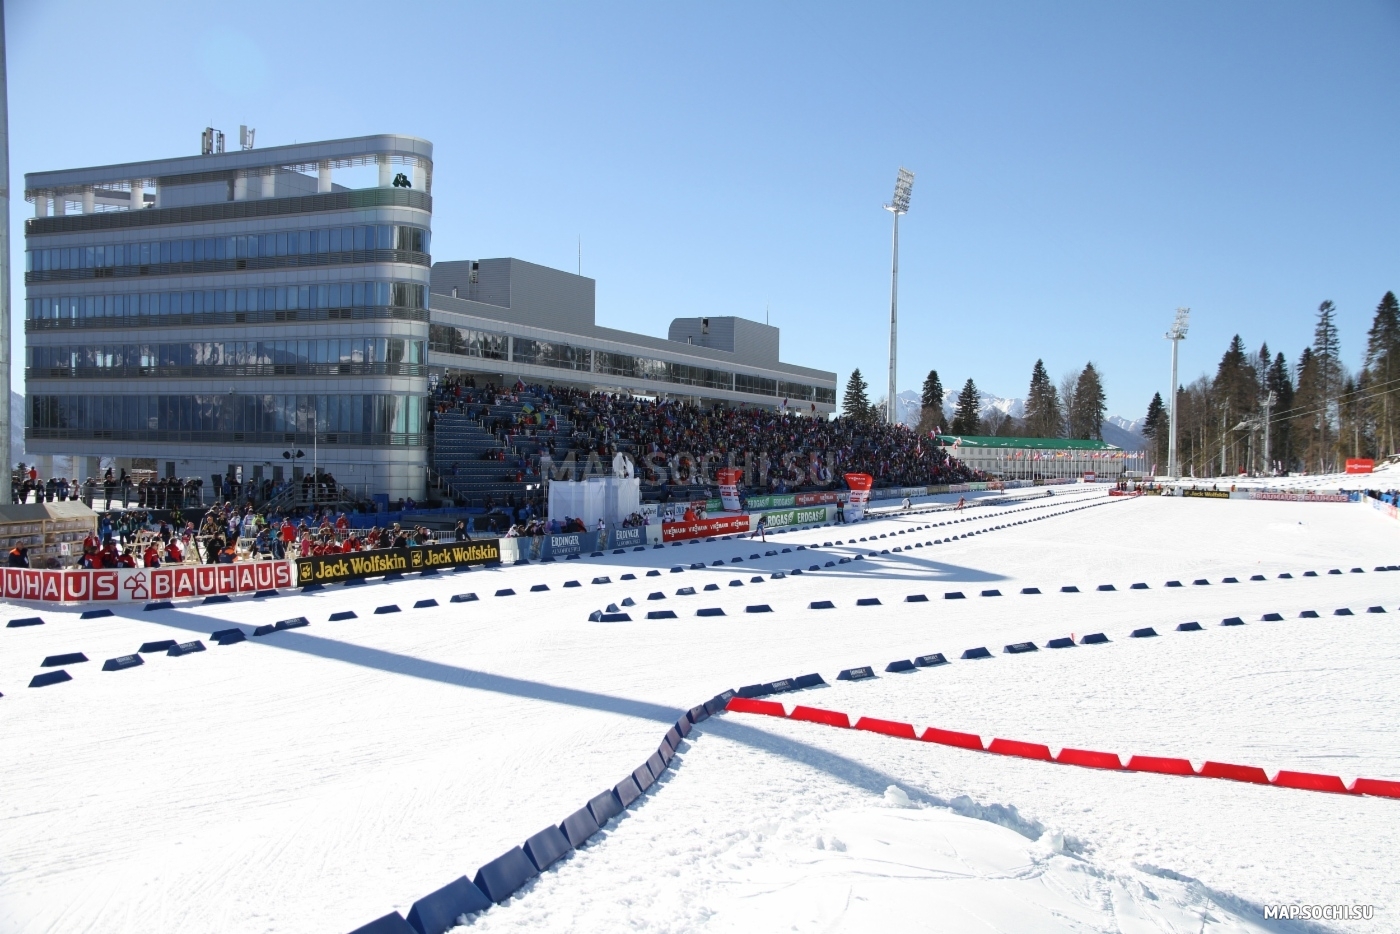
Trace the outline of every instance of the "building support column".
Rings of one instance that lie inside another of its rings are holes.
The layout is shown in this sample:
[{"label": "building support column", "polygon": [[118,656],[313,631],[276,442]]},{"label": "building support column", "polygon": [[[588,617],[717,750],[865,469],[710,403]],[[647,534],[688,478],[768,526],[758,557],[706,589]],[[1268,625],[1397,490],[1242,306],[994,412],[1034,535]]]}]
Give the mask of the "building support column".
[{"label": "building support column", "polygon": [[267,169],[267,174],[262,175],[261,180],[261,184],[262,188],[261,193],[261,198],[271,198],[275,197],[276,185],[276,168]]},{"label": "building support column", "polygon": [[54,216],[66,216],[66,200],[64,194],[55,194],[53,198],[53,212]]},{"label": "building support column", "polygon": [[379,187],[391,187],[393,179],[392,167],[389,155],[379,155],[378,162]]},{"label": "building support column", "polygon": [[332,173],[332,169],[329,162],[321,162],[318,167],[318,193],[329,193],[333,190]]},{"label": "building support column", "polygon": [[145,205],[144,198],[144,183],[140,180],[132,180],[130,184],[130,210],[139,210],[144,209]]},{"label": "building support column", "polygon": [[49,213],[49,197],[44,194],[36,194],[34,198],[34,216],[37,218],[47,217]]},{"label": "building support column", "polygon": [[95,212],[95,194],[92,188],[88,187],[83,190],[81,196],[82,214],[89,215]]}]

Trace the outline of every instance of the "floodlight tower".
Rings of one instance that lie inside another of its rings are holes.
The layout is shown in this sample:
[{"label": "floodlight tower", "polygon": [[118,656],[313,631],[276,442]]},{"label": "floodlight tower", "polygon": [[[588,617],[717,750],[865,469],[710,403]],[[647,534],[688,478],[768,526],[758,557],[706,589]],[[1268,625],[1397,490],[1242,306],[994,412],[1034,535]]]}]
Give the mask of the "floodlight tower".
[{"label": "floodlight tower", "polygon": [[891,425],[897,423],[896,377],[897,373],[897,288],[899,245],[899,217],[908,211],[914,177],[913,173],[902,167],[898,171],[892,202],[882,206],[893,214],[892,274],[891,287],[890,350],[889,377],[887,403],[887,418]]},{"label": "floodlight tower", "polygon": [[1172,344],[1172,353],[1169,425],[1169,457],[1167,469],[1168,476],[1173,479],[1179,478],[1179,466],[1177,462],[1178,390],[1178,343],[1186,338],[1189,322],[1190,308],[1179,307],[1173,324],[1165,336]]}]

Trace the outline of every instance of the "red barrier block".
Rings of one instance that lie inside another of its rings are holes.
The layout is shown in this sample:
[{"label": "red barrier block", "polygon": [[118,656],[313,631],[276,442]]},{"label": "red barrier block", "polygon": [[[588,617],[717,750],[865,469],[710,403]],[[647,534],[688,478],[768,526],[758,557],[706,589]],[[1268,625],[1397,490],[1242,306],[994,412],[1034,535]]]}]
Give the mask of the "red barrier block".
[{"label": "red barrier block", "polygon": [[1108,753],[1067,748],[1062,748],[1055,761],[1060,763],[1085,767],[1118,770],[1123,768],[1119,755]]},{"label": "red barrier block", "polygon": [[851,725],[848,716],[844,713],[802,706],[795,707],[788,719],[817,723],[849,729]]},{"label": "red barrier block", "polygon": [[786,712],[782,704],[773,702],[735,696],[729,700],[726,709],[730,711],[767,715],[786,718]]},{"label": "red barrier block", "polygon": [[1400,782],[1394,781],[1358,778],[1351,789],[1352,793],[1393,798],[1400,798]]},{"label": "red barrier block", "polygon": [[1200,775],[1204,777],[1218,778],[1257,784],[1270,784],[1263,768],[1208,761],[1203,764]]},{"label": "red barrier block", "polygon": [[1196,775],[1195,771],[1188,760],[1184,759],[1135,755],[1130,758],[1127,766],[1128,770],[1163,774],[1180,775]]},{"label": "red barrier block", "polygon": [[1045,745],[998,738],[994,738],[988,746],[987,751],[998,754],[1048,761],[1053,761],[1049,748]]},{"label": "red barrier block", "polygon": [[1349,793],[1344,784],[1338,776],[1282,770],[1278,773],[1273,782],[1276,786],[1307,790],[1341,793]]},{"label": "red barrier block", "polygon": [[984,751],[982,740],[977,735],[928,727],[920,738],[924,741],[980,751]]},{"label": "red barrier block", "polygon": [[863,730],[906,739],[917,739],[913,726],[910,724],[873,718],[862,717],[856,723],[854,729]]}]

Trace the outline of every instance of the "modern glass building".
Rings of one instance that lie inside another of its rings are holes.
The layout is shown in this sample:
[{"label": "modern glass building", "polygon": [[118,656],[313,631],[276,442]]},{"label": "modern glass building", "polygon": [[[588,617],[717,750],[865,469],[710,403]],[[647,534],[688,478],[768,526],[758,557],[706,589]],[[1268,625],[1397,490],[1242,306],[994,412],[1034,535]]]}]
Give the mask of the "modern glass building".
[{"label": "modern glass building", "polygon": [[76,455],[91,459],[84,474],[96,474],[96,457],[154,458],[159,476],[288,480],[319,467],[356,492],[420,497],[424,488],[432,165],[432,145],[421,138],[384,135],[26,175],[25,197],[35,205],[26,227],[26,447],[30,453]]}]

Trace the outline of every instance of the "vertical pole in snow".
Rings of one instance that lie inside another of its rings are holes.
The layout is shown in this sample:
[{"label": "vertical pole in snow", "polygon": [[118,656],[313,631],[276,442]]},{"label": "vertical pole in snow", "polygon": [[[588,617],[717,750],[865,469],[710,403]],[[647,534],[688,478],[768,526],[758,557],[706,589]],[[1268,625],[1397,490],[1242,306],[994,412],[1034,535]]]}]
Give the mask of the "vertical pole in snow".
[{"label": "vertical pole in snow", "polygon": [[891,300],[890,327],[890,356],[888,382],[887,421],[893,426],[897,421],[896,380],[897,354],[897,288],[899,245],[899,213],[894,211],[893,222]]}]

